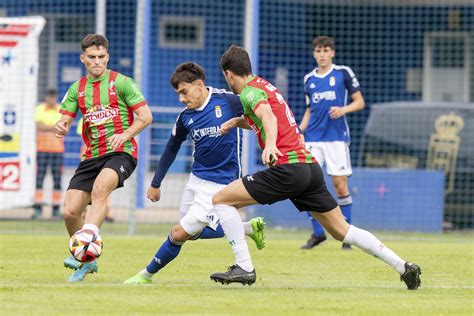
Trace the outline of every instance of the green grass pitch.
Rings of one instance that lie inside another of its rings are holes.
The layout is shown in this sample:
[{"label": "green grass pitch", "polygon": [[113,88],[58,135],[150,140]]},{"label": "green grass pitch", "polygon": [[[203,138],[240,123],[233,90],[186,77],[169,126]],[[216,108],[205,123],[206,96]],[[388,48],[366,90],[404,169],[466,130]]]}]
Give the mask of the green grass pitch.
[{"label": "green grass pitch", "polygon": [[233,254],[225,239],[188,242],[177,259],[156,275],[151,285],[137,286],[123,285],[123,281],[132,276],[146,265],[166,236],[171,225],[139,225],[137,237],[126,237],[126,225],[107,223],[101,231],[104,242],[104,252],[99,261],[99,273],[90,275],[81,284],[68,284],[67,279],[71,271],[63,267],[62,261],[67,255],[68,238],[62,223],[18,221],[0,221],[0,314],[5,315],[138,315],[145,314],[286,315],[474,315],[474,242],[472,233],[426,234],[378,233],[378,237],[401,256],[419,264],[423,269],[421,289],[409,292],[390,267],[357,249],[352,251],[342,251],[338,242],[330,240],[321,246],[309,251],[303,251],[298,248],[307,238],[309,231],[282,231],[269,229],[267,235],[267,248],[257,251],[252,241],[248,240],[257,274],[257,282],[250,287],[236,284],[225,286],[213,282],[208,278],[211,273],[224,270],[233,263]]}]

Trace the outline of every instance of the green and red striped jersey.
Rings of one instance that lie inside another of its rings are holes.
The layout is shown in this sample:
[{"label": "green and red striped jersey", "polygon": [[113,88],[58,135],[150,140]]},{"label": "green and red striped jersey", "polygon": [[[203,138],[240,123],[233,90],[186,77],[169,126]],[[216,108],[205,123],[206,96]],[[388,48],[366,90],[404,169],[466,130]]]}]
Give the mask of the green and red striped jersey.
[{"label": "green and red striped jersey", "polygon": [[[132,125],[134,118],[133,110],[147,104],[142,94],[132,79],[116,72],[108,70],[101,77],[93,80],[83,77],[71,85],[63,99],[61,106],[60,113],[70,116],[74,118],[79,109],[84,117],[82,132],[82,136],[86,149],[82,156],[82,160],[99,157],[108,153],[113,152],[108,141],[112,135],[122,133]],[[138,155],[138,145],[132,137],[114,152],[125,152],[137,159]]]},{"label": "green and red striped jersey", "polygon": [[284,164],[303,163],[316,163],[315,159],[300,140],[300,135],[296,121],[291,110],[278,89],[266,80],[257,76],[252,76],[240,94],[240,99],[244,109],[244,115],[259,139],[260,147],[265,149],[265,132],[261,120],[255,115],[255,111],[261,103],[267,103],[271,106],[272,112],[276,116],[278,124],[278,132],[276,142],[277,147],[284,156],[278,158],[276,165]]}]

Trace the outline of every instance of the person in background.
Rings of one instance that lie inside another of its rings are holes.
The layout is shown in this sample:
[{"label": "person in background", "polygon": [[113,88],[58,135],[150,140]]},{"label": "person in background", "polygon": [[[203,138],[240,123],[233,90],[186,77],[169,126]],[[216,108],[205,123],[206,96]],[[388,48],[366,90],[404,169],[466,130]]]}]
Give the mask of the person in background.
[{"label": "person in background", "polygon": [[37,152],[36,189],[34,199],[32,219],[39,219],[42,215],[45,198],[43,188],[44,180],[49,167],[51,171],[53,179],[52,206],[52,217],[56,219],[61,219],[60,206],[62,200],[61,191],[61,184],[63,169],[64,143],[63,139],[55,137],[55,132],[54,128],[57,121],[60,119],[61,115],[59,112],[60,106],[57,102],[57,93],[55,89],[48,89],[43,103],[38,105],[35,112]]},{"label": "person in background", "polygon": [[[306,109],[299,128],[304,132],[306,147],[316,159],[321,166],[326,165],[326,173],[331,176],[338,203],[348,224],[352,224],[352,199],[348,187],[348,176],[352,175],[351,161],[349,149],[350,139],[349,127],[346,118],[347,114],[360,111],[364,108],[365,102],[360,89],[360,84],[351,68],[347,66],[333,64],[333,59],[335,55],[335,47],[334,40],[327,36],[319,36],[313,40],[313,56],[318,66],[304,77],[304,86],[306,101]],[[313,233],[301,249],[311,249],[326,240],[326,235],[322,226],[311,214],[307,213],[312,223]],[[342,249],[351,250],[351,245],[343,242]]]}]

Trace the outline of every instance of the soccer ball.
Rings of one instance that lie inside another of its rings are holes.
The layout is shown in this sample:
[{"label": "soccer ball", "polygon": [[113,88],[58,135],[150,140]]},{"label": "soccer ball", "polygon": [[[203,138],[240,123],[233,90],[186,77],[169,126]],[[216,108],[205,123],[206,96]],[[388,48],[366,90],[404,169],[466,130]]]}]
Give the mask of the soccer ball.
[{"label": "soccer ball", "polygon": [[75,259],[81,262],[90,262],[100,257],[102,251],[103,245],[102,240],[100,235],[89,229],[84,229],[78,231],[70,238],[69,249],[71,253]]}]

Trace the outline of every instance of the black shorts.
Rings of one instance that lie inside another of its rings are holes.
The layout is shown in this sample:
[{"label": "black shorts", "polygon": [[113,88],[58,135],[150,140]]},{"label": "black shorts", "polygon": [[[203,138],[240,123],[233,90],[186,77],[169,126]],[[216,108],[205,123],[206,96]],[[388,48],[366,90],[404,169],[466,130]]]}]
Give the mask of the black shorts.
[{"label": "black shorts", "polygon": [[251,175],[245,176],[242,179],[244,185],[249,194],[260,204],[272,204],[289,198],[299,211],[313,211],[321,213],[329,211],[339,206],[328,190],[325,183],[323,174],[319,164],[315,163],[306,164],[304,163],[288,164],[274,166],[262,171],[257,172]]},{"label": "black shorts", "polygon": [[79,165],[69,183],[68,189],[75,189],[90,192],[92,191],[93,185],[96,178],[103,168],[108,168],[113,169],[119,175],[119,182],[117,188],[122,187],[124,182],[132,173],[136,167],[137,163],[137,160],[128,154],[120,152],[113,152],[97,158],[92,158],[82,161]]}]

